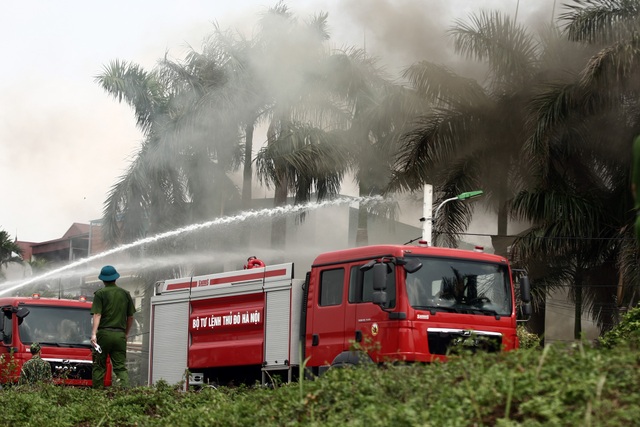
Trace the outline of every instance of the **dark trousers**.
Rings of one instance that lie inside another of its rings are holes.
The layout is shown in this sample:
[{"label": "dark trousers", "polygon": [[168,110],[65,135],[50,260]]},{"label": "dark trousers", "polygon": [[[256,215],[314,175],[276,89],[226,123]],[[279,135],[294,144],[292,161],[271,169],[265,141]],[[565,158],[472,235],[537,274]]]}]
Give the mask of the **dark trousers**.
[{"label": "dark trousers", "polygon": [[106,374],[107,364],[107,357],[110,357],[114,375],[113,384],[122,387],[129,387],[129,379],[126,367],[126,336],[124,331],[104,330],[98,330],[96,335],[98,344],[100,345],[102,352],[93,351],[92,383],[93,387],[98,388],[104,387],[104,378]]}]

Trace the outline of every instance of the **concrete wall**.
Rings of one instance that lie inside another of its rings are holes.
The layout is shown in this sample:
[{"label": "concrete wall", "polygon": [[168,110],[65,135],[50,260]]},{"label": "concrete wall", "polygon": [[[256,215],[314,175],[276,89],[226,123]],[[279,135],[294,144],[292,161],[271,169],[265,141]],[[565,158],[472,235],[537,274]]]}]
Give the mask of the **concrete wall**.
[{"label": "concrete wall", "polygon": [[[545,320],[545,344],[549,344],[555,342],[570,342],[574,341],[574,334],[575,316],[574,312],[575,306],[569,299],[568,292],[566,289],[552,291],[547,297]],[[599,335],[599,329],[595,323],[591,320],[589,314],[583,312],[581,319],[582,330],[585,339],[590,340],[595,340]]]}]

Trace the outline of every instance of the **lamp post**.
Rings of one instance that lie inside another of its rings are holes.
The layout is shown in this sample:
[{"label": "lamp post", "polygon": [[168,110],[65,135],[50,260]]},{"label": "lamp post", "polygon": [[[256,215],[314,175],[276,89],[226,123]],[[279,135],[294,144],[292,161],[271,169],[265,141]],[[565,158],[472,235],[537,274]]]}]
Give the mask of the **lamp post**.
[{"label": "lamp post", "polygon": [[419,219],[423,222],[423,233],[422,240],[427,242],[430,246],[432,243],[432,230],[433,222],[442,206],[451,201],[459,200],[462,201],[481,196],[484,192],[481,190],[476,190],[462,193],[454,197],[446,199],[438,205],[432,217],[430,214],[431,208],[432,186],[427,184],[424,188],[424,192],[425,200],[423,208],[424,214],[423,218]]}]

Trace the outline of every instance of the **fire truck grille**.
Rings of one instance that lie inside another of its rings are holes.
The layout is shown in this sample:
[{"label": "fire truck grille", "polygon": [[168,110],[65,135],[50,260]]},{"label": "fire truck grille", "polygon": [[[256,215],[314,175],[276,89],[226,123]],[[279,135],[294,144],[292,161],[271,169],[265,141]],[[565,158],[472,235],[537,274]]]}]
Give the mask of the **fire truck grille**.
[{"label": "fire truck grille", "polygon": [[477,333],[473,333],[469,331],[457,330],[435,331],[427,330],[429,353],[436,355],[458,354],[465,352],[470,352],[474,353],[478,351],[489,352],[500,352],[502,345],[502,336],[499,334],[495,334],[488,335],[481,332]]},{"label": "fire truck grille", "polygon": [[53,376],[57,378],[83,380],[92,380],[92,363],[89,361],[82,361],[60,360],[58,361],[49,361],[52,369]]}]

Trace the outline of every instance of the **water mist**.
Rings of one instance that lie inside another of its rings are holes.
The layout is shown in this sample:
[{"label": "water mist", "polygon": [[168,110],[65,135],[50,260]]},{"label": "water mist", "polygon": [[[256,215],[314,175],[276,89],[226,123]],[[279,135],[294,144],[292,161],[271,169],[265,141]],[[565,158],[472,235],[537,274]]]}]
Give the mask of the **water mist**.
[{"label": "water mist", "polygon": [[73,271],[77,272],[82,266],[95,260],[101,259],[130,249],[157,242],[171,237],[175,237],[212,227],[241,223],[251,219],[285,216],[326,207],[353,203],[370,204],[380,203],[384,200],[381,196],[375,197],[346,197],[320,202],[311,202],[299,205],[289,205],[273,208],[242,212],[237,215],[223,217],[201,223],[190,225],[145,238],[113,248],[95,255],[79,260],[24,281],[15,281],[2,284],[0,295],[4,295],[51,276],[60,277],[66,272]]}]

